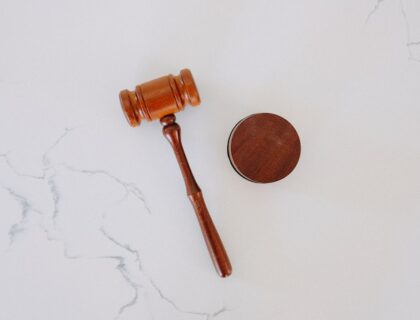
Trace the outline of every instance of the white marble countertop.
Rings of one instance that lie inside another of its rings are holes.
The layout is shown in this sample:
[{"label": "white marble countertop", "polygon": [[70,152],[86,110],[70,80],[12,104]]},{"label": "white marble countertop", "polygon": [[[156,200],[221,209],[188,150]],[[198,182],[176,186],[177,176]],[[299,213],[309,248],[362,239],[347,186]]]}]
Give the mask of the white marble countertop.
[{"label": "white marble countertop", "polygon": [[[415,0],[341,1],[97,1],[8,0],[0,2],[0,320],[11,320],[250,319],[324,320],[371,319],[420,319],[420,2]],[[187,109],[176,117],[183,129],[184,146],[211,213],[231,258],[234,271],[229,279],[218,278],[211,263],[172,151],[160,132],[160,123],[144,123],[134,130],[128,126],[119,107],[118,91],[168,73],[176,73],[186,66],[192,70],[202,97],[201,107]],[[253,184],[239,177],[231,167],[226,154],[227,137],[234,124],[246,115],[258,112],[274,112],[286,118],[296,126],[302,141],[302,155],[296,170],[283,181],[268,185]]]}]

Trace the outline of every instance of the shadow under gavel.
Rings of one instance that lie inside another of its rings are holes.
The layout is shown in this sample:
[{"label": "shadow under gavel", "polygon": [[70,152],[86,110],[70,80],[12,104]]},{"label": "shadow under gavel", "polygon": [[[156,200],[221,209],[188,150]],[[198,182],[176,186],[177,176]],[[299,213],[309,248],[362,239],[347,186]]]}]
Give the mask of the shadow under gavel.
[{"label": "shadow under gavel", "polygon": [[228,277],[232,272],[232,267],[222,242],[209,213],[204,200],[202,192],[195,179],[188,163],[181,141],[181,128],[176,122],[176,118],[174,113],[184,110],[186,105],[196,106],[200,104],[200,99],[198,91],[191,73],[189,69],[183,69],[178,76],[168,75],[136,86],[135,91],[124,90],[120,92],[120,99],[123,111],[129,123],[133,127],[140,125],[142,118],[151,121],[159,119],[163,127],[163,134],[172,146],[174,152],[184,179],[188,196],[193,206],[212,260],[218,273],[222,277]]}]

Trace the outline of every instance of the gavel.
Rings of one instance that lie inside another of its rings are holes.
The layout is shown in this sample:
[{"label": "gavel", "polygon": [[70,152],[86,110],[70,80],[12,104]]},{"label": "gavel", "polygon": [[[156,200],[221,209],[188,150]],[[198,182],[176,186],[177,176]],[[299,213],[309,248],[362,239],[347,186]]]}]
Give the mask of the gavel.
[{"label": "gavel", "polygon": [[120,100],[122,108],[127,120],[132,127],[140,125],[142,119],[150,121],[159,119],[163,127],[163,134],[171,145],[174,152],[184,179],[185,184],[188,197],[195,211],[197,217],[208,249],[216,270],[221,277],[228,277],[232,272],[232,267],[220,237],[212,220],[205,203],[202,192],[194,177],[185,154],[181,141],[181,128],[176,122],[176,118],[174,114],[185,109],[186,105],[196,106],[200,104],[200,97],[192,75],[189,69],[182,69],[179,75],[174,76],[170,74],[136,86],[135,91],[124,90],[120,92]]}]

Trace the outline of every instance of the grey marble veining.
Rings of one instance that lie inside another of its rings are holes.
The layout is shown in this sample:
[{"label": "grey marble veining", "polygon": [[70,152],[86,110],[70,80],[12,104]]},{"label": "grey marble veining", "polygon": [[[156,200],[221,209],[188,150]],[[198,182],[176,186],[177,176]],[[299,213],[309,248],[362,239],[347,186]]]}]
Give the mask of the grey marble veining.
[{"label": "grey marble veining", "polygon": [[[235,1],[220,3],[122,1],[118,3],[86,2],[58,3],[44,0],[35,5],[22,1],[4,2],[0,11],[0,36],[4,43],[0,52],[0,230],[0,320],[90,319],[218,319],[417,319],[420,315],[419,296],[420,150],[417,138],[420,134],[420,3],[414,0],[337,1]],[[232,261],[234,273],[229,279],[219,279],[213,269],[172,152],[161,134],[159,124],[144,123],[136,130],[128,127],[119,108],[117,90],[189,66],[195,73],[203,104],[179,114],[185,148]],[[232,126],[244,116],[256,112],[275,112],[293,122],[302,139],[302,158],[293,175],[278,183],[264,186],[252,184],[237,176],[227,160],[225,143]]]}]

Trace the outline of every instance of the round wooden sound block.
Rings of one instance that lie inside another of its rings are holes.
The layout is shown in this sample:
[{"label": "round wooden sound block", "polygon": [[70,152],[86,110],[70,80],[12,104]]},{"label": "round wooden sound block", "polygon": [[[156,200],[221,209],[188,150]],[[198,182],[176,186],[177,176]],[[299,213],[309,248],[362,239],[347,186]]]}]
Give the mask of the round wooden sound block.
[{"label": "round wooden sound block", "polygon": [[241,120],[233,129],[230,135],[228,143],[228,155],[233,168],[243,177],[253,182],[260,183],[268,183],[277,181],[282,179],[291,173],[296,166],[300,156],[301,146],[299,137],[294,127],[285,119],[277,115],[269,113],[261,113],[252,115]]}]

